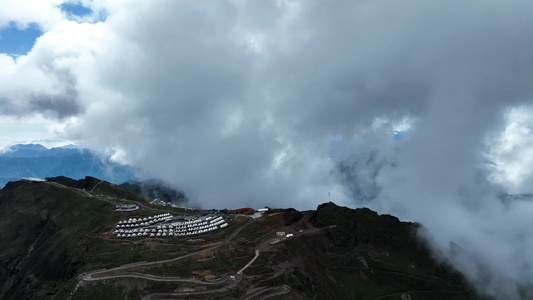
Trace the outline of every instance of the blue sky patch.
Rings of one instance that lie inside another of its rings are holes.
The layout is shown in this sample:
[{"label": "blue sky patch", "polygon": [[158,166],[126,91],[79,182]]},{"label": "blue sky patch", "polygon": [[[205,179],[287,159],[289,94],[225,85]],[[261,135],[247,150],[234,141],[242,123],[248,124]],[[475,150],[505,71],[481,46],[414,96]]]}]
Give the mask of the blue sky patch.
[{"label": "blue sky patch", "polygon": [[92,14],[92,10],[80,4],[72,3],[64,3],[60,5],[60,9],[67,13],[67,15],[81,17]]},{"label": "blue sky patch", "polygon": [[407,138],[407,134],[406,132],[398,131],[394,131],[393,138],[394,141],[399,141],[403,140]]},{"label": "blue sky patch", "polygon": [[62,3],[59,7],[66,15],[67,19],[80,23],[85,22],[92,23],[101,22],[105,21],[107,17],[107,13],[105,10],[93,11],[92,9],[82,5],[78,3]]},{"label": "blue sky patch", "polygon": [[25,29],[18,29],[14,24],[10,24],[10,26],[2,29],[0,29],[0,53],[5,53],[12,56],[26,55],[30,51],[34,45],[37,38],[42,35],[42,32],[37,25],[32,25]]}]

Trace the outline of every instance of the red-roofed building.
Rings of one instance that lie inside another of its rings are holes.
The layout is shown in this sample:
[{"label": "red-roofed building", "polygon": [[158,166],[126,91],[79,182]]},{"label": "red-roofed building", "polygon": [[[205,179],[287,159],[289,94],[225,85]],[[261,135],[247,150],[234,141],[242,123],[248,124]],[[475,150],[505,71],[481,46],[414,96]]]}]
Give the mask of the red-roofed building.
[{"label": "red-roofed building", "polygon": [[241,208],[239,209],[230,210],[226,213],[229,214],[237,214],[250,215],[255,213],[255,210],[251,208]]}]

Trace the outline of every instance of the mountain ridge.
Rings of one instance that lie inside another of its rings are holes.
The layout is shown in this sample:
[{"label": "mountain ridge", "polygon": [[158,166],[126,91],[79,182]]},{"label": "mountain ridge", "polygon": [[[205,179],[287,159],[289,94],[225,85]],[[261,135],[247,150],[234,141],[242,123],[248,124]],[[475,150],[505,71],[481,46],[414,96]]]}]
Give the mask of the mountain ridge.
[{"label": "mountain ridge", "polygon": [[[252,218],[213,210],[207,213],[223,218],[229,227],[194,236],[169,238],[159,237],[117,238],[114,232],[117,222],[132,218],[139,218],[170,213],[180,220],[205,218],[206,211],[149,205],[142,196],[132,191],[124,198],[125,188],[89,176],[84,182],[65,178],[44,182],[17,181],[8,183],[0,192],[0,277],[6,280],[0,284],[0,299],[135,299],[153,293],[166,297],[177,290],[190,290],[193,296],[195,291],[214,290],[208,294],[201,294],[204,299],[242,299],[257,292],[268,294],[270,290],[282,292],[278,299],[397,299],[401,296],[416,299],[479,299],[471,290],[462,277],[447,266],[433,260],[424,242],[416,236],[420,224],[401,222],[393,216],[378,214],[366,208],[353,209],[338,206],[331,202],[322,204],[312,211],[298,211],[294,209],[271,209]],[[239,280],[234,284],[218,283],[219,290],[201,283],[170,282],[123,277],[131,273],[165,277],[194,278],[206,281],[233,276]],[[125,267],[112,273],[119,278],[84,280],[83,275],[97,270],[114,268],[121,265]],[[120,204],[137,205],[139,210],[123,212],[116,211],[114,206]],[[182,256],[183,259],[165,263],[156,262]],[[138,262],[154,262],[149,266],[141,266]],[[233,275],[246,266],[246,270],[240,275]]]}]

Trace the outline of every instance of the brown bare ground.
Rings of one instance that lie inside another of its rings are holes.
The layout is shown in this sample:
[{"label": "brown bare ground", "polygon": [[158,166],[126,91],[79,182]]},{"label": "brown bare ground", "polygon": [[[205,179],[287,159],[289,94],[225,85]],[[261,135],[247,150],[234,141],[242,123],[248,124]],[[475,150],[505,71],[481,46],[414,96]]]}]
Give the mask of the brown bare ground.
[{"label": "brown bare ground", "polygon": [[217,277],[209,270],[196,270],[192,272],[193,275],[197,275],[206,280],[216,279],[215,278]]}]

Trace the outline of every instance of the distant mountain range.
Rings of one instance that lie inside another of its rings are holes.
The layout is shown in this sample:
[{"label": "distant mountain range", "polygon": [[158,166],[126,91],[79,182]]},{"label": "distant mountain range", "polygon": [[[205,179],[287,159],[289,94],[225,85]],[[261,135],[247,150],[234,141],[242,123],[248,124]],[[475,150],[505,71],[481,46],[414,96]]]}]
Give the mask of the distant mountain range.
[{"label": "distant mountain range", "polygon": [[78,148],[71,145],[49,149],[39,144],[19,144],[11,146],[6,152],[0,154],[0,187],[4,187],[7,182],[18,180],[22,177],[36,177],[41,178],[59,176],[65,176],[71,178],[80,179],[86,176],[93,176],[114,183],[122,183],[128,181],[137,179],[132,168],[126,165],[121,165],[110,160],[110,157],[103,157],[97,153],[88,149]]}]

